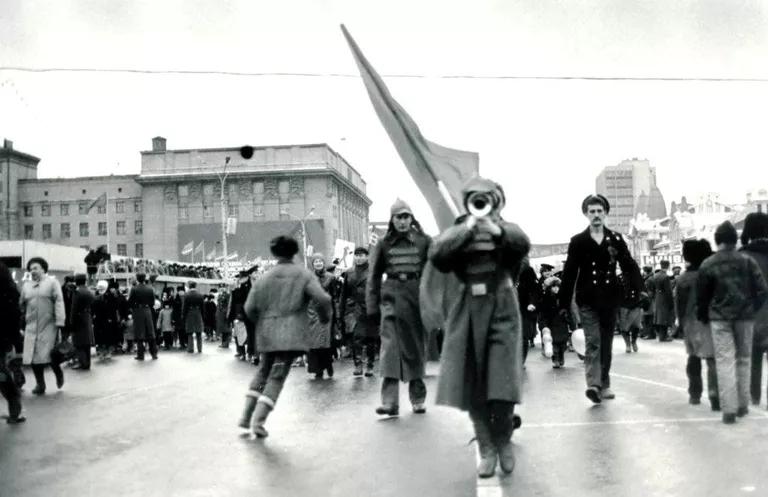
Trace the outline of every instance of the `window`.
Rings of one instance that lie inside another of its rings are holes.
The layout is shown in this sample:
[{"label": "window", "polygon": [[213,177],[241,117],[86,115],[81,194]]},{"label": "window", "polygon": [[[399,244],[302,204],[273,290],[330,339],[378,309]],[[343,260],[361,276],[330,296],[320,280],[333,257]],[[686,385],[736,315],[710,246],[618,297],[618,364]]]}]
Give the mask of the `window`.
[{"label": "window", "polygon": [[290,190],[290,184],[288,180],[280,180],[278,186],[278,190],[280,194],[288,194]]},{"label": "window", "polygon": [[63,216],[68,216],[69,214],[69,204],[60,204],[60,215]]},{"label": "window", "polygon": [[27,239],[33,239],[34,233],[34,229],[33,225],[24,225],[24,238]]},{"label": "window", "polygon": [[52,237],[52,233],[51,224],[42,224],[42,235],[43,239],[49,239]]},{"label": "window", "polygon": [[124,221],[117,221],[116,224],[116,234],[119,235],[125,235],[126,233],[126,221],[122,220]]},{"label": "window", "polygon": [[120,244],[117,244],[117,254],[120,256],[127,256],[127,248],[126,244],[122,243],[118,243]]},{"label": "window", "polygon": [[214,193],[214,184],[212,183],[205,183],[203,186],[203,194],[206,196],[212,196]]},{"label": "window", "polygon": [[79,231],[80,237],[88,237],[89,235],[89,226],[87,222],[85,223],[80,223],[79,226]]},{"label": "window", "polygon": [[203,217],[206,218],[212,218],[213,216],[213,209],[211,205],[208,205],[204,204],[203,207]]},{"label": "window", "polygon": [[97,209],[98,214],[106,214],[106,210],[107,206],[105,205],[99,205],[98,204]]},{"label": "window", "polygon": [[135,220],[134,223],[134,230],[135,234],[143,234],[143,221],[141,220]]},{"label": "window", "polygon": [[179,185],[178,188],[178,193],[179,197],[184,197],[188,196],[188,186],[186,185]]},{"label": "window", "polygon": [[88,203],[86,202],[82,202],[78,203],[78,211],[80,215],[84,215],[88,214]]},{"label": "window", "polygon": [[51,205],[49,204],[43,204],[41,207],[42,216],[46,217],[50,217],[51,215]]},{"label": "window", "polygon": [[264,210],[263,205],[254,205],[254,217],[263,217],[264,215]]},{"label": "window", "polygon": [[230,182],[227,184],[228,188],[229,195],[233,195],[237,194],[238,188],[237,183],[234,182]]},{"label": "window", "polygon": [[231,217],[238,217],[239,213],[239,205],[235,204],[232,204],[228,205],[228,216]]},{"label": "window", "polygon": [[101,236],[106,236],[107,234],[107,223],[105,222],[98,222],[98,235]]},{"label": "window", "polygon": [[134,212],[137,213],[141,213],[142,211],[142,202],[138,200],[134,201]]},{"label": "window", "polygon": [[24,211],[24,216],[27,217],[32,217],[33,215],[33,206],[31,205],[24,205],[23,209]]},{"label": "window", "polygon": [[180,206],[178,209],[178,218],[181,219],[187,219],[188,217],[188,207],[186,206]]},{"label": "window", "polygon": [[135,256],[140,258],[144,256],[143,251],[143,243],[136,243],[135,246]]},{"label": "window", "polygon": [[125,202],[123,201],[116,201],[115,203],[116,213],[124,213],[125,211]]},{"label": "window", "polygon": [[70,238],[70,223],[61,223],[60,228],[60,238]]},{"label": "window", "polygon": [[253,184],[253,193],[258,195],[259,194],[263,194],[264,192],[264,182],[262,181],[255,181]]}]

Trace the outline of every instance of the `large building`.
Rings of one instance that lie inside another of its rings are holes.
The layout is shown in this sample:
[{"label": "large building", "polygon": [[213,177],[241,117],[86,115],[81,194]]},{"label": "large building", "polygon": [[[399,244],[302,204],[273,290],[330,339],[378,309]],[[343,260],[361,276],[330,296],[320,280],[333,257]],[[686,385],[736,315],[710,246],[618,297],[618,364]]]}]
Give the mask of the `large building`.
[{"label": "large building", "polygon": [[[240,148],[167,150],[165,138],[157,137],[152,140],[152,150],[141,152],[141,174],[69,178],[37,178],[38,158],[15,150],[7,139],[0,154],[0,192],[3,197],[0,230],[1,239],[30,239],[92,249],[109,241],[112,254],[176,261],[200,261],[222,255],[221,174],[226,173],[224,182],[227,217],[237,219],[235,233],[227,236],[228,252],[250,260],[260,257],[269,258],[269,240],[279,234],[291,234],[301,241],[304,226],[307,234],[306,243],[315,251],[330,256],[337,238],[359,244],[367,243],[368,212],[371,202],[366,193],[366,184],[356,170],[326,144],[255,147],[249,159],[242,156]],[[88,207],[103,194],[108,198],[106,205],[98,205],[89,211]],[[199,251],[181,254],[190,243]]]},{"label": "large building", "polygon": [[628,233],[630,228],[630,221],[638,214],[645,214],[651,219],[658,219],[666,217],[666,206],[662,195],[656,184],[656,169],[650,165],[648,160],[634,158],[630,160],[625,160],[617,165],[605,167],[596,179],[596,192],[605,196],[611,204],[611,210],[608,225],[622,233]]}]

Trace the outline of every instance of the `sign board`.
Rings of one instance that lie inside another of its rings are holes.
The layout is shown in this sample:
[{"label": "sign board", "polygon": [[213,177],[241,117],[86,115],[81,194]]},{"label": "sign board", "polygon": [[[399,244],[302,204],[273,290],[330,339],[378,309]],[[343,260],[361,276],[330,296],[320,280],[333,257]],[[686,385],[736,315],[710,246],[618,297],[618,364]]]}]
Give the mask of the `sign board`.
[{"label": "sign board", "polygon": [[673,265],[682,265],[684,261],[681,255],[677,254],[660,254],[654,255],[648,254],[644,254],[640,256],[641,266],[650,266],[654,267],[658,265],[662,260],[668,260]]},{"label": "sign board", "polygon": [[226,227],[226,234],[229,235],[234,235],[236,234],[237,222],[237,218],[235,217],[229,217],[227,218]]},{"label": "sign board", "polygon": [[343,268],[349,268],[353,266],[354,262],[354,254],[355,244],[348,241],[337,239],[335,243],[334,254],[333,259],[339,259],[339,266]]}]

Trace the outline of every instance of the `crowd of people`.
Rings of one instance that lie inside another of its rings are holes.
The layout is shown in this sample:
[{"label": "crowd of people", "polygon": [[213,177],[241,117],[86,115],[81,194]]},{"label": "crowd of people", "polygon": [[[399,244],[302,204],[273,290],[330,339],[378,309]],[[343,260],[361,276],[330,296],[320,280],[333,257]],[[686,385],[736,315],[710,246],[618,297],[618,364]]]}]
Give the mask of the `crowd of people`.
[{"label": "crowd of people", "polygon": [[125,258],[119,259],[103,261],[98,264],[96,274],[125,273],[142,273],[150,275],[161,275],[196,278],[207,279],[222,279],[222,275],[218,265],[208,264],[184,264],[159,260]]}]

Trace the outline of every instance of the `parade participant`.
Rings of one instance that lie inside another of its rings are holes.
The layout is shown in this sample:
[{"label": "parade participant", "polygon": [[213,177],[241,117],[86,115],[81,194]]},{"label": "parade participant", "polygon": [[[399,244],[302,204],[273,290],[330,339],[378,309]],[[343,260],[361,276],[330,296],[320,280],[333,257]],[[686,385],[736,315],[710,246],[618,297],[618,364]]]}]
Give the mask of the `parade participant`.
[{"label": "parade participant", "polygon": [[229,300],[231,296],[225,284],[220,284],[216,300],[216,330],[221,339],[220,348],[229,348],[231,337],[231,328],[227,320],[227,313],[229,306]]},{"label": "parade participant", "polygon": [[502,187],[489,180],[477,177],[470,180],[463,189],[464,207],[469,213],[458,218],[455,225],[437,236],[430,250],[430,260],[440,272],[453,272],[464,285],[464,291],[459,300],[452,304],[446,318],[445,331],[436,403],[469,411],[480,453],[479,477],[489,477],[494,474],[498,458],[503,472],[512,472],[515,462],[511,439],[513,430],[520,426],[520,417],[514,414],[514,405],[521,402],[522,384],[522,321],[514,283],[521,271],[530,246],[528,238],[517,225],[504,221],[499,214],[506,201]]},{"label": "parade participant", "polygon": [[203,312],[203,317],[204,329],[207,341],[215,341],[216,339],[215,332],[216,334],[216,304],[214,298],[216,294],[210,293],[204,297]]},{"label": "parade participant", "polygon": [[[104,296],[105,309],[104,310],[105,324],[109,338],[109,346],[112,354],[120,354],[124,351],[122,347],[123,341],[123,333],[121,325],[123,318],[121,311],[123,299],[119,292],[119,284],[117,280],[113,279],[108,281],[108,288],[107,292]],[[108,350],[107,357],[112,356]]]},{"label": "parade participant", "polygon": [[246,354],[255,349],[254,345],[249,344],[248,341],[254,341],[255,327],[254,323],[249,319],[244,310],[244,306],[252,285],[250,277],[251,273],[256,271],[259,266],[255,266],[252,270],[242,270],[238,275],[238,286],[232,293],[227,318],[237,333],[239,327],[245,327],[245,339],[239,338],[235,334],[236,352],[235,357],[242,360],[250,359],[252,361],[258,361],[258,358],[249,357]]},{"label": "parade participant", "polygon": [[92,306],[94,334],[97,358],[101,360],[105,359],[110,352],[111,338],[106,321],[107,319],[106,312],[105,297],[108,292],[108,283],[104,280],[97,281],[95,298]]},{"label": "parade participant", "polygon": [[[754,259],[758,264],[764,277],[768,280],[768,214],[761,212],[747,214],[745,219],[743,231],[741,237],[742,251]],[[761,307],[760,311],[756,314],[753,335],[753,346],[751,358],[751,384],[750,391],[753,405],[758,405],[761,397],[762,369],[763,356],[768,352],[768,302]]]},{"label": "parade participant", "polygon": [[329,323],[331,315],[331,300],[329,295],[323,290],[317,277],[307,269],[292,261],[298,252],[298,244],[294,238],[280,236],[270,241],[270,251],[278,260],[278,264],[255,283],[244,306],[246,313],[253,322],[257,323],[256,330],[259,351],[263,354],[263,358],[246,394],[246,403],[238,425],[246,430],[250,427],[259,439],[269,435],[264,426],[267,417],[274,408],[290,370],[293,359],[309,349],[309,315],[307,309],[310,302],[315,303],[318,319],[324,323]]},{"label": "parade participant", "polygon": [[[522,321],[523,339],[523,360],[525,363],[529,347],[534,347],[534,340],[538,332],[537,327],[537,308],[541,295],[541,291],[538,285],[535,270],[529,265],[527,258],[523,263],[519,278],[517,290]],[[543,340],[542,342],[542,354],[544,353]]]},{"label": "parade participant", "polygon": [[371,256],[369,277],[366,287],[366,307],[368,316],[375,320],[380,316],[380,335],[381,339],[380,374],[383,378],[381,393],[382,404],[375,410],[378,415],[397,415],[399,411],[399,381],[409,382],[409,396],[414,413],[425,414],[426,387],[424,382],[426,355],[426,338],[421,319],[419,303],[419,283],[427,257],[430,241],[413,215],[411,208],[399,198],[391,208],[391,215],[387,233],[376,245]]},{"label": "parade participant", "polygon": [[49,264],[43,258],[33,257],[28,260],[26,270],[30,272],[31,280],[25,282],[21,292],[20,302],[23,319],[21,327],[24,331],[23,360],[24,364],[31,365],[37,384],[32,393],[38,395],[44,394],[46,389],[44,374],[45,366],[49,365],[54,373],[58,388],[62,389],[64,382],[64,374],[59,364],[51,361],[51,352],[65,323],[65,312],[64,303],[61,287],[55,278],[47,274]]},{"label": "parade participant", "polygon": [[706,259],[700,267],[697,285],[697,312],[699,320],[711,325],[715,355],[719,395],[724,424],[733,424],[738,417],[748,414],[750,364],[754,322],[757,313],[768,298],[768,287],[759,266],[754,259],[735,250],[738,235],[734,225],[727,221],[716,227],[715,236],[718,252]]},{"label": "parade participant", "polygon": [[[333,377],[333,350],[331,346],[332,336],[332,319],[326,323],[321,322],[315,305],[309,305],[308,310],[309,315],[310,347],[307,360],[308,373],[315,374],[315,379],[322,379],[326,370],[329,377]],[[324,256],[320,253],[314,253],[309,260],[315,275],[324,291],[330,295],[330,288],[334,280],[334,276],[326,271]]]},{"label": "parade participant", "polygon": [[163,347],[166,351],[171,349],[173,345],[173,334],[174,330],[172,318],[173,313],[171,301],[166,300],[163,305],[163,309],[159,312],[156,328],[162,333],[163,341]]},{"label": "parade participant", "polygon": [[19,305],[20,294],[10,271],[4,263],[0,262],[0,314],[1,318],[0,323],[0,393],[6,399],[9,414],[7,420],[8,425],[22,423],[27,419],[22,415],[21,390],[14,380],[14,376],[9,363],[17,351],[21,350],[23,341],[18,327],[21,317]]},{"label": "parade participant", "polygon": [[553,368],[558,369],[565,366],[565,353],[570,335],[569,324],[565,316],[560,312],[559,299],[561,280],[555,276],[550,276],[544,281],[543,285],[544,293],[541,300],[539,310],[539,322],[544,336],[548,335],[551,337],[553,350],[552,357]]},{"label": "parade participant", "polygon": [[120,343],[122,344],[124,340],[126,344],[125,346],[124,353],[129,354],[133,352],[134,346],[134,332],[133,319],[129,302],[128,301],[128,289],[124,287],[119,290],[118,298],[121,320],[121,332]]},{"label": "parade participant", "polygon": [[655,332],[653,327],[654,305],[654,295],[652,283],[653,273],[653,268],[650,266],[644,266],[642,276],[645,293],[648,297],[649,304],[643,311],[643,321],[642,332],[639,338],[656,340]]},{"label": "parade participant", "polygon": [[204,299],[197,289],[197,283],[194,281],[189,281],[187,285],[188,289],[183,304],[182,318],[184,322],[187,339],[187,353],[194,353],[194,344],[196,341],[197,347],[197,352],[202,354],[202,337],[204,325],[203,322],[203,311]]},{"label": "parade participant", "polygon": [[[376,351],[376,337],[378,333],[378,323],[368,316],[366,310],[366,288],[369,270],[368,249],[364,247],[356,247],[354,251],[354,267],[344,272],[340,303],[340,315],[343,323],[345,335],[351,335],[352,339],[351,347],[354,366],[353,375],[358,377],[364,375],[368,377],[373,376]],[[366,359],[365,366],[365,373],[363,373],[363,358],[364,354]]]},{"label": "parade participant", "polygon": [[72,369],[90,370],[91,362],[91,348],[94,344],[95,339],[93,325],[93,304],[95,299],[92,293],[86,286],[87,276],[81,273],[75,275],[74,282],[76,286],[76,290],[72,296],[72,301],[70,311],[71,319],[70,319],[72,342],[77,352],[77,358],[78,364]]},{"label": "parade participant", "polygon": [[673,340],[669,331],[670,327],[674,326],[674,302],[672,292],[672,286],[670,278],[668,274],[670,264],[668,260],[662,260],[660,263],[661,270],[655,273],[652,280],[652,286],[654,290],[654,312],[653,325],[655,330],[654,334],[658,336],[660,342],[665,342]]},{"label": "parade participant", "polygon": [[612,346],[616,316],[622,293],[616,274],[617,263],[628,279],[630,286],[639,292],[642,285],[638,268],[622,236],[606,227],[604,221],[610,210],[610,204],[603,195],[588,195],[582,203],[582,212],[589,222],[589,227],[584,231],[572,237],[570,241],[563,273],[560,305],[563,313],[570,312],[571,300],[574,294],[586,340],[585,372],[587,387],[585,394],[593,403],[600,403],[602,399],[614,399],[615,395],[610,387],[610,370],[612,358]]},{"label": "parade participant", "polygon": [[65,311],[65,325],[62,331],[62,339],[67,340],[72,332],[71,316],[70,312],[73,298],[76,288],[73,275],[66,275],[64,278],[64,282],[61,288]]},{"label": "parade participant", "polygon": [[145,353],[145,340],[149,346],[149,351],[153,360],[157,360],[157,348],[155,338],[155,332],[152,311],[155,299],[154,293],[151,287],[146,284],[146,274],[139,272],[136,276],[137,285],[130,290],[128,300],[128,304],[130,308],[133,322],[133,335],[137,345],[137,351],[136,360],[143,361]]},{"label": "parade participant", "polygon": [[643,312],[643,305],[649,305],[649,300],[647,296],[644,292],[640,292],[630,284],[630,280],[623,274],[619,277],[622,290],[622,298],[619,311],[619,329],[625,343],[625,353],[638,352],[637,338],[639,337],[642,326]]},{"label": "parade participant", "polygon": [[183,304],[186,288],[182,285],[176,287],[176,295],[173,302],[172,311],[172,318],[174,326],[175,334],[179,344],[179,348],[182,350],[186,350],[187,346],[187,339],[185,325],[183,317]]},{"label": "parade participant", "polygon": [[707,391],[712,411],[719,411],[720,407],[712,332],[709,325],[698,320],[696,311],[697,299],[697,281],[700,267],[703,261],[713,253],[708,241],[704,240],[686,240],[682,247],[682,254],[686,264],[686,271],[678,279],[674,290],[675,308],[678,322],[683,330],[686,349],[688,356],[686,371],[688,382],[689,403],[693,405],[700,404],[703,391],[702,370],[702,360],[706,361],[707,373]]}]

